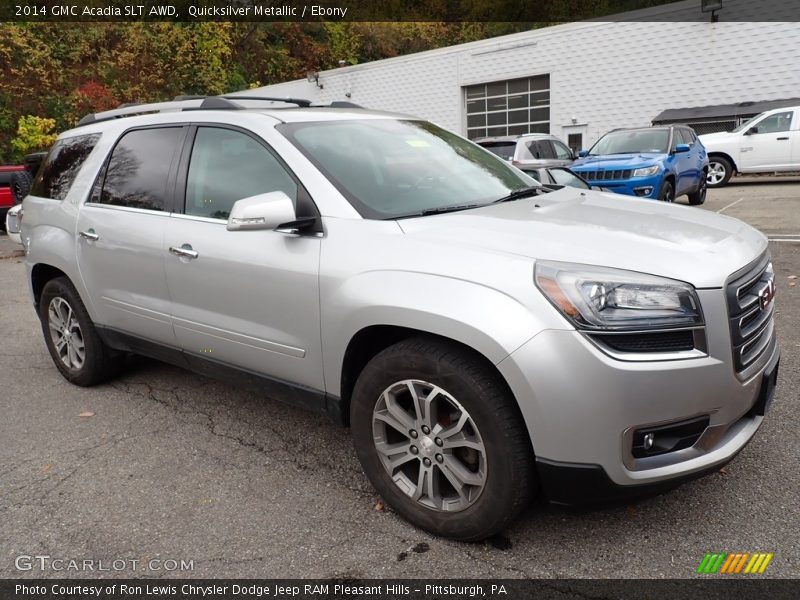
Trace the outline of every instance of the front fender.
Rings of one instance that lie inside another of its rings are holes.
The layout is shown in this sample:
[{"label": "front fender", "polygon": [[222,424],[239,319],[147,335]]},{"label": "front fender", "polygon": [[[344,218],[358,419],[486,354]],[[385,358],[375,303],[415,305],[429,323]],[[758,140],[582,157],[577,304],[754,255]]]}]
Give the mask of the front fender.
[{"label": "front fender", "polygon": [[387,325],[414,329],[455,340],[474,349],[496,365],[544,328],[545,324],[524,304],[506,293],[477,283],[439,275],[406,271],[387,270],[362,273],[349,279],[322,299],[322,324],[323,358],[326,388],[330,393],[338,395],[341,388],[341,373],[345,352],[351,339],[362,329],[376,325]]}]

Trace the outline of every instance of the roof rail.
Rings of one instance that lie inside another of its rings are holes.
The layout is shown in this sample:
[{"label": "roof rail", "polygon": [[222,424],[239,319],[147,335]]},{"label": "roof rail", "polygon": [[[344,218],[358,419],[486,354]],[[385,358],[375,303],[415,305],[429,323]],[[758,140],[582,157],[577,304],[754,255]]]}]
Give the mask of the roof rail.
[{"label": "roof rail", "polygon": [[236,101],[253,102],[251,101],[277,102],[295,105],[302,108],[317,107],[346,108],[364,108],[356,104],[344,101],[334,101],[327,105],[315,104],[306,99],[286,97],[245,96],[227,95],[212,96],[182,95],[176,97],[171,101],[144,104],[130,103],[121,104],[118,108],[102,112],[88,114],[79,120],[77,126],[82,126],[129,116],[167,112],[198,110],[242,110],[247,108]]},{"label": "roof rail", "polygon": [[274,97],[256,96],[234,95],[223,95],[218,97],[230,100],[263,101],[276,102],[281,102],[295,104],[299,107],[310,107],[313,103],[308,99],[285,97]]}]

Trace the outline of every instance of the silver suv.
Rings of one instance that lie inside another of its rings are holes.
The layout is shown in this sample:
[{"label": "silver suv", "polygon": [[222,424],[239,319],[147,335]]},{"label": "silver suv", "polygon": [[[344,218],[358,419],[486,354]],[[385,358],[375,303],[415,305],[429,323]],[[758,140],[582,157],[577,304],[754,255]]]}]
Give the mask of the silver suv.
[{"label": "silver suv", "polygon": [[543,168],[561,167],[570,165],[576,158],[571,149],[555,136],[547,134],[525,134],[521,135],[489,137],[476,139],[476,143],[525,171]]},{"label": "silver suv", "polygon": [[322,411],[352,429],[356,451],[368,478],[396,512],[423,529],[460,540],[478,540],[501,530],[537,493],[565,504],[651,494],[721,467],[745,446],[759,427],[774,393],[779,353],[773,327],[773,274],[765,236],[738,220],[703,211],[568,187],[549,192],[516,168],[469,141],[422,120],[350,107],[317,107],[300,100],[281,102],[212,98],[126,108],[92,116],[58,138],[25,201],[21,227],[31,293],[53,361],[66,380],[86,387],[118,375],[127,353],[146,355],[262,390],[265,396]]}]

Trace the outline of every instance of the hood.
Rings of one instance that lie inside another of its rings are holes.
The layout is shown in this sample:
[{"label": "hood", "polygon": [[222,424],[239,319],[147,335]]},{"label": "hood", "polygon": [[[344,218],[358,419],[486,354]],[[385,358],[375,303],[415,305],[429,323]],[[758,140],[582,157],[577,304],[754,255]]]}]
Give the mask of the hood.
[{"label": "hood", "polygon": [[698,136],[698,138],[703,145],[707,149],[716,145],[717,144],[724,143],[739,137],[741,133],[725,132],[715,132],[717,133],[706,134]]},{"label": "hood", "polygon": [[588,170],[595,170],[599,168],[606,167],[610,169],[629,169],[642,167],[651,165],[663,158],[664,154],[660,153],[632,153],[624,154],[589,156],[576,160],[571,167],[574,170],[580,170],[584,168]]},{"label": "hood", "polygon": [[663,276],[688,282],[699,288],[721,287],[729,275],[756,259],[767,249],[767,237],[739,220],[700,209],[566,187],[546,195],[453,213],[401,220],[397,221],[405,233],[433,243],[454,245],[538,259],[571,262],[624,269]]}]

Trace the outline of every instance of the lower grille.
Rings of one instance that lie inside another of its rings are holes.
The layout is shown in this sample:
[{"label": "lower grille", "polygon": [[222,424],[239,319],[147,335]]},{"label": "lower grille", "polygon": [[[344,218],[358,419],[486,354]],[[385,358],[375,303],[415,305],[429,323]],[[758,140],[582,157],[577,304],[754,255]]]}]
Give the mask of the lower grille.
[{"label": "lower grille", "polygon": [[769,255],[765,255],[752,265],[735,274],[726,287],[726,298],[728,307],[734,367],[738,375],[745,372],[748,368],[756,363],[770,345],[774,332],[774,297],[775,293],[774,274]]},{"label": "lower grille", "polygon": [[692,330],[684,330],[680,331],[654,332],[606,335],[595,335],[594,337],[612,349],[621,352],[668,352],[689,351],[695,348],[694,334]]}]

